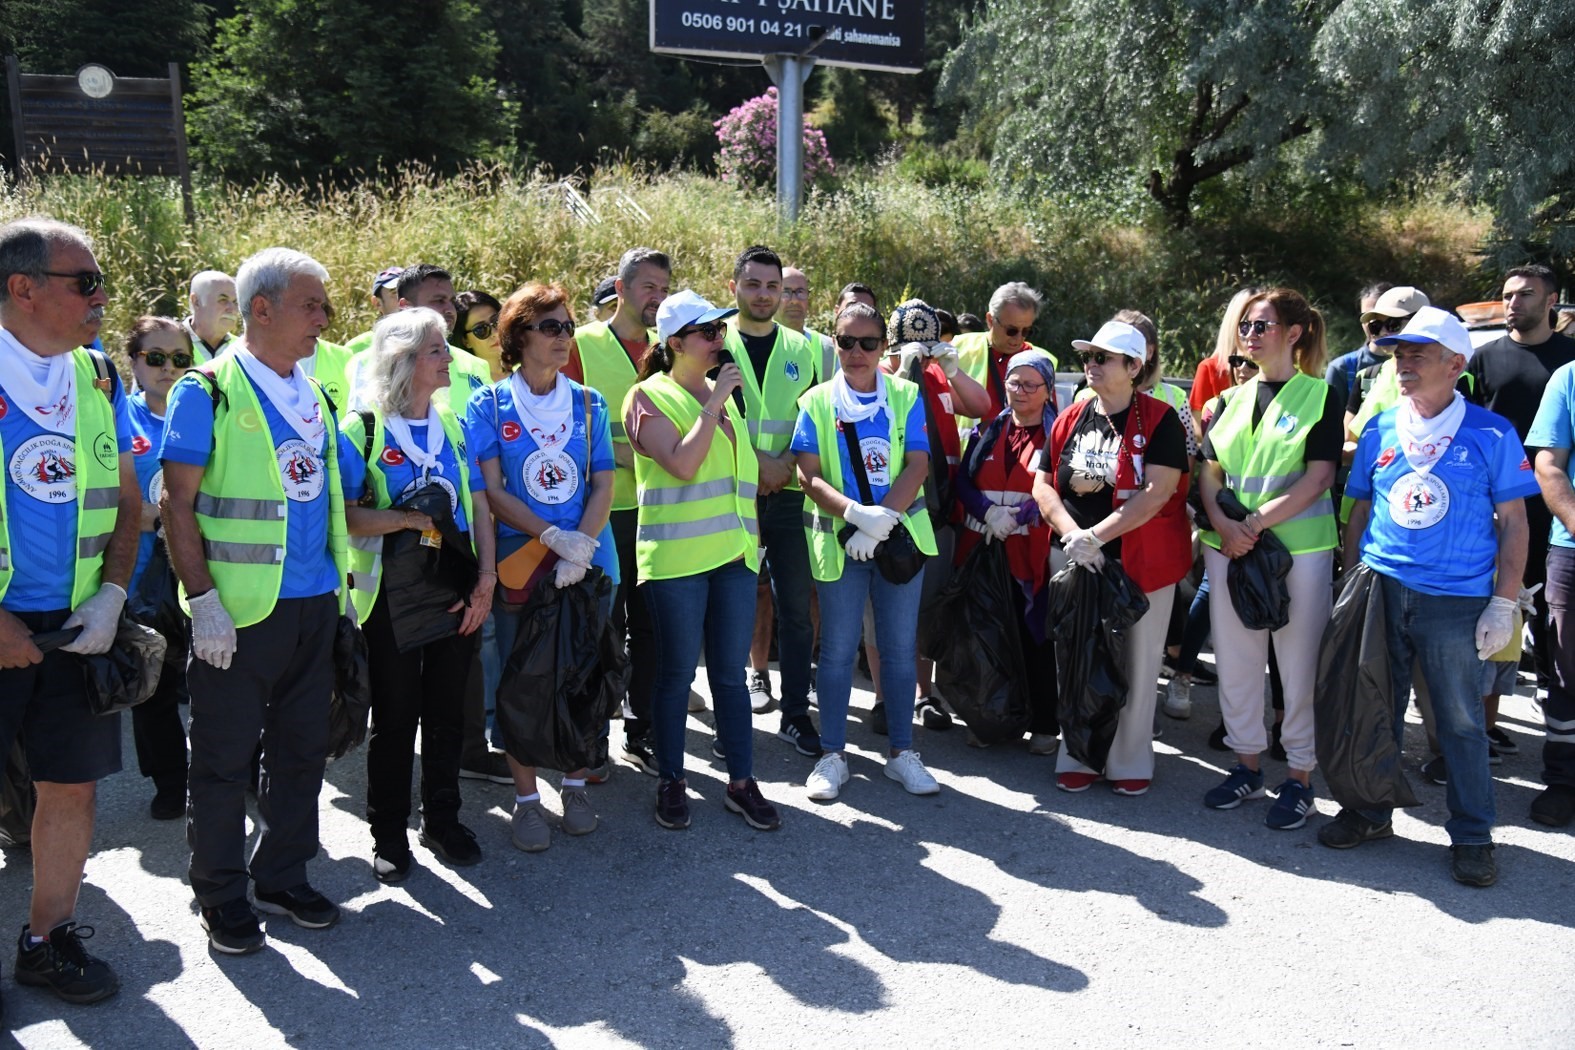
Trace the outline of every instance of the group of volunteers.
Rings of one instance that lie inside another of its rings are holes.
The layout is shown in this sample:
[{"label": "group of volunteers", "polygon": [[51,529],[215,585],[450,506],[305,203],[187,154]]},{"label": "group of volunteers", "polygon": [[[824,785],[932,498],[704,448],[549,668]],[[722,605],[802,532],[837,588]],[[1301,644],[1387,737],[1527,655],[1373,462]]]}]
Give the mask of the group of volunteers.
[{"label": "group of volunteers", "polygon": [[[1004,550],[1031,712],[1022,734],[1064,791],[1144,796],[1155,782],[1156,713],[1190,717],[1198,653],[1212,634],[1222,724],[1212,743],[1236,759],[1204,805],[1227,810],[1267,794],[1265,757],[1285,767],[1264,822],[1295,830],[1314,812],[1317,734],[1313,709],[1320,644],[1343,573],[1364,565],[1381,581],[1398,739],[1415,685],[1437,757],[1424,768],[1447,787],[1453,877],[1479,887],[1494,882],[1492,762],[1516,744],[1496,723],[1497,695],[1512,691],[1523,609],[1547,687],[1544,790],[1530,815],[1558,827],[1575,818],[1575,648],[1562,620],[1575,590],[1575,497],[1567,463],[1575,438],[1575,342],[1555,332],[1556,279],[1540,265],[1511,269],[1502,287],[1508,334],[1477,348],[1461,322],[1413,287],[1367,289],[1361,304],[1366,343],[1328,366],[1324,316],[1291,288],[1241,289],[1188,393],[1160,378],[1159,326],[1127,309],[1066,349],[1033,345],[1042,297],[1021,281],[997,288],[981,321],[909,299],[884,316],[875,290],[856,282],[840,290],[828,331],[808,329],[809,278],[761,245],[736,257],[724,307],[674,286],[673,260],[654,248],[631,248],[596,290],[584,323],[562,284],[531,280],[500,299],[430,264],[388,268],[372,282],[379,320],[344,346],[327,343],[329,273],[307,254],[278,246],[191,279],[189,317],[139,319],[124,340],[131,390],[96,344],[108,291],[88,236],[76,227],[36,217],[0,228],[0,757],[19,739],[37,790],[32,904],[18,942],[16,977],[78,1003],[113,995],[119,982],[73,917],[93,829],[95,781],[121,769],[119,717],[93,714],[74,660],[112,648],[129,599],[161,584],[176,594],[188,628],[153,697],[131,711],[139,768],[153,782],[152,817],[187,820],[190,883],[212,948],[243,955],[266,943],[258,912],[326,928],[341,910],[311,885],[338,644],[359,625],[372,681],[365,809],[375,879],[392,884],[411,874],[411,781],[420,737],[419,841],[449,864],[478,863],[484,841],[460,820],[462,778],[512,786],[511,844],[530,853],[598,827],[593,791],[619,759],[656,778],[654,817],[664,829],[690,826],[686,734],[703,653],[727,809],[765,832],[783,821],[753,776],[753,716],[780,707],[777,737],[807,758],[807,797],[828,802],[850,787],[849,701],[862,650],[875,686],[884,775],[917,796],[941,790],[915,746],[915,722],[939,731],[955,720],[917,643],[921,613],[982,544]],[[571,589],[589,582],[631,667],[618,743],[605,725],[581,768],[560,770],[554,806],[538,769],[521,763],[496,699],[532,587]],[[1098,769],[1064,746],[1054,598],[1061,580],[1121,569],[1148,605],[1123,638],[1126,699]],[[1283,552],[1285,606],[1274,626],[1239,608],[1227,579],[1261,545]],[[404,551],[470,565],[434,614],[447,628],[413,635]],[[1389,811],[1342,809],[1317,835],[1335,849],[1393,835]],[[1083,373],[1073,397],[1056,392],[1061,357]],[[46,653],[33,638],[61,630],[72,640]],[[261,818],[248,846],[247,793]],[[1265,666],[1276,708],[1266,725]]]}]

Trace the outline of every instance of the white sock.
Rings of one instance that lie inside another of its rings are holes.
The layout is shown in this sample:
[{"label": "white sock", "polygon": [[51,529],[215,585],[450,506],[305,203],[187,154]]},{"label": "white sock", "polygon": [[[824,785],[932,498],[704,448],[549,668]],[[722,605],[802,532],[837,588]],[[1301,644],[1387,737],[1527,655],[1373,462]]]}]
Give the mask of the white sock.
[{"label": "white sock", "polygon": [[579,788],[586,786],[586,779],[576,779],[564,778],[561,782],[562,789]]},{"label": "white sock", "polygon": [[539,801],[540,797],[539,792],[534,792],[528,796],[515,795],[516,804],[526,804]]}]

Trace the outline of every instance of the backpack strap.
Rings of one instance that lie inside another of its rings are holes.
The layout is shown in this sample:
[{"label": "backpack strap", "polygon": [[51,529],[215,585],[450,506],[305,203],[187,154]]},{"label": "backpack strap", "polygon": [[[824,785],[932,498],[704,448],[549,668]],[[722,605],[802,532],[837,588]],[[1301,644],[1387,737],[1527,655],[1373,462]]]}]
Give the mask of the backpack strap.
[{"label": "backpack strap", "polygon": [[113,382],[111,376],[112,367],[106,355],[99,351],[89,348],[85,348],[93,365],[96,377],[93,384],[113,404]]},{"label": "backpack strap", "polygon": [[364,436],[362,452],[364,462],[369,464],[376,431],[376,417],[374,412],[368,409],[361,409],[356,412],[362,423],[364,431]]}]

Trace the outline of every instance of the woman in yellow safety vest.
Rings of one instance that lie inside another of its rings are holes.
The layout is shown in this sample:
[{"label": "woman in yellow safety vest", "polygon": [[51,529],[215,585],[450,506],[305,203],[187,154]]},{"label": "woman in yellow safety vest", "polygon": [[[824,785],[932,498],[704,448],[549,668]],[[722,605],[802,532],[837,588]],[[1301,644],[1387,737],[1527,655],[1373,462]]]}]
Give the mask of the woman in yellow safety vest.
[{"label": "woman in yellow safety vest", "polygon": [[[1313,698],[1319,642],[1330,613],[1333,550],[1336,544],[1335,514],[1330,492],[1343,441],[1343,412],[1334,391],[1322,380],[1326,331],[1322,316],[1298,292],[1275,287],[1249,297],[1237,329],[1240,350],[1259,365],[1259,374],[1227,393],[1205,436],[1201,477],[1202,501],[1213,529],[1204,532],[1206,572],[1218,585],[1227,581],[1230,562],[1249,553],[1266,530],[1272,532],[1292,555],[1292,567],[1285,581],[1289,597],[1288,623],[1272,633],[1285,699],[1282,739],[1290,769],[1264,822],[1273,829],[1288,830],[1303,826],[1314,805],[1310,776],[1315,764]],[[1206,794],[1205,805],[1228,810],[1265,793],[1259,757],[1268,744],[1264,723],[1263,677],[1271,631],[1245,628],[1227,594],[1210,604],[1213,640],[1218,662],[1220,704],[1227,732],[1226,743],[1239,757],[1223,783]],[[1228,488],[1249,512],[1244,522],[1230,519],[1216,500]]]},{"label": "woman in yellow safety vest", "polygon": [[744,675],[754,623],[756,582],[760,561],[756,500],[759,465],[740,409],[742,376],[736,364],[719,362],[725,331],[723,320],[738,311],[717,308],[687,289],[665,299],[657,313],[657,337],[640,369],[640,380],[625,401],[624,426],[635,457],[637,504],[636,558],[640,588],[650,612],[657,655],[652,714],[659,777],[655,818],[662,827],[677,830],[690,826],[683,750],[689,691],[703,646],[716,726],[713,753],[725,760],[728,778],[723,804],[757,830],[773,830],[781,825],[776,809],[762,797],[752,773],[752,718]]}]

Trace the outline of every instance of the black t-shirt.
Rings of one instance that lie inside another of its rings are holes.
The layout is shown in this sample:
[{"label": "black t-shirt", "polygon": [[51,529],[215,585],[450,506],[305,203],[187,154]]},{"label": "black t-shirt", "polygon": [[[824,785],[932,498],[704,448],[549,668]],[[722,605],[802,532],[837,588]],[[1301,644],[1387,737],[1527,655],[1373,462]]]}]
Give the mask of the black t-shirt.
[{"label": "black t-shirt", "polygon": [[1475,378],[1475,388],[1470,397],[1478,404],[1510,420],[1522,441],[1527,437],[1552,370],[1575,359],[1575,340],[1561,333],[1554,333],[1546,342],[1532,346],[1518,344],[1506,335],[1476,350],[1466,371]]},{"label": "black t-shirt", "polygon": [[[1091,528],[1110,514],[1115,504],[1116,469],[1130,408],[1106,417],[1091,406],[1084,410],[1062,450],[1060,460],[1055,466],[1058,494],[1068,513],[1080,528]],[[1129,449],[1144,466],[1172,467],[1186,473],[1190,465],[1185,436],[1176,413],[1166,410],[1155,426],[1145,449]],[[1109,556],[1120,557],[1121,546],[1118,538],[1106,542],[1102,548]],[[1045,462],[1050,453],[1048,444],[1040,459],[1039,469],[1048,472],[1051,466]]]},{"label": "black t-shirt", "polygon": [[754,369],[758,385],[763,387],[770,356],[776,344],[778,332],[774,325],[769,334],[762,336],[751,335],[740,331],[740,335]]},{"label": "black t-shirt", "polygon": [[[1305,447],[1304,461],[1330,461],[1338,464],[1341,460],[1344,442],[1344,417],[1337,393],[1332,388],[1325,386],[1326,395],[1322,413],[1309,432]],[[1258,384],[1257,401],[1254,407],[1253,426],[1258,426],[1273,399],[1286,384],[1260,380]],[[1210,421],[1204,440],[1203,459],[1218,461],[1211,434],[1224,412],[1223,407]]]}]

